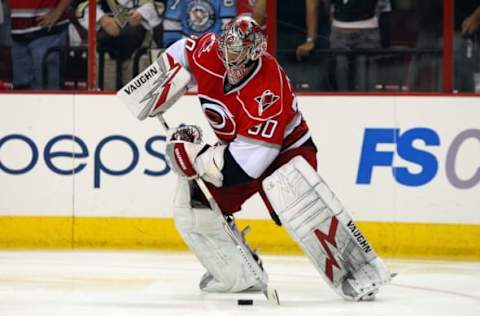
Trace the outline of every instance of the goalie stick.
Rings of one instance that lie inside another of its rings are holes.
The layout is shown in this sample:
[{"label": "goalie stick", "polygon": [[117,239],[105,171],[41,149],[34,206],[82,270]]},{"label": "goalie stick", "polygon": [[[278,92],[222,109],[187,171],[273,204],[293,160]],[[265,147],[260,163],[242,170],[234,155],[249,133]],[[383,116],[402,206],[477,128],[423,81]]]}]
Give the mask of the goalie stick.
[{"label": "goalie stick", "polygon": [[[244,248],[242,247],[243,241],[238,238],[224,218],[223,214],[208,188],[204,183],[203,179],[199,178],[195,178],[195,181],[207,200],[212,210],[215,212],[223,219],[222,224],[225,231],[230,237],[243,257],[248,262],[246,258],[251,254],[246,252]],[[251,269],[251,272],[256,276],[258,281],[261,282],[262,291],[268,301],[274,305],[280,305],[279,297],[278,292],[275,288],[269,286],[267,283],[263,282],[261,276],[257,276],[254,269]],[[167,133],[168,129],[169,131],[169,126],[166,121],[162,113],[156,114],[156,116]]]},{"label": "goalie stick", "polygon": [[[164,128],[168,133],[169,127],[162,114],[177,101],[185,92],[188,84],[191,80],[191,74],[170,55],[168,53],[164,53],[151,65],[117,92],[117,96],[127,107],[137,119],[142,120],[148,117],[157,117]],[[229,236],[243,258],[246,266],[258,281],[268,301],[275,305],[279,305],[279,299],[276,289],[269,287],[267,283],[262,278],[254,268],[250,266],[251,256],[247,249],[243,246],[243,242],[241,238],[236,235],[225,219],[221,210],[201,177],[194,179],[210,205],[211,209],[220,216],[225,233]]]}]

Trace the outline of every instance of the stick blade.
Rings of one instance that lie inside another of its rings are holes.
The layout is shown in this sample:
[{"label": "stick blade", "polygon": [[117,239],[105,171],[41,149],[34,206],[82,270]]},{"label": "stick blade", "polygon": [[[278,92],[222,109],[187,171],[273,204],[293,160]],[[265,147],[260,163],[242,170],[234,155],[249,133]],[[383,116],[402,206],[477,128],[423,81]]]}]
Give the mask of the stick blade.
[{"label": "stick blade", "polygon": [[269,302],[274,305],[280,305],[280,302],[277,290],[276,289],[268,286],[266,290],[264,290],[264,294]]}]

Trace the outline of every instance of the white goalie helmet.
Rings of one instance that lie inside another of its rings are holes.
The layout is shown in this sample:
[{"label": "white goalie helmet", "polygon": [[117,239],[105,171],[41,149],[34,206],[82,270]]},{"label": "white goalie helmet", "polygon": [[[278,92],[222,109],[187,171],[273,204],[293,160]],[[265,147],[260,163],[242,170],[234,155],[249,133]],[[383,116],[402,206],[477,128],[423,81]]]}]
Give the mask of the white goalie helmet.
[{"label": "white goalie helmet", "polygon": [[259,25],[251,17],[245,16],[241,16],[231,21],[224,26],[223,30],[218,39],[218,55],[226,67],[228,79],[231,84],[237,84],[245,75],[251,62],[259,59],[266,51],[267,45],[266,36]]}]

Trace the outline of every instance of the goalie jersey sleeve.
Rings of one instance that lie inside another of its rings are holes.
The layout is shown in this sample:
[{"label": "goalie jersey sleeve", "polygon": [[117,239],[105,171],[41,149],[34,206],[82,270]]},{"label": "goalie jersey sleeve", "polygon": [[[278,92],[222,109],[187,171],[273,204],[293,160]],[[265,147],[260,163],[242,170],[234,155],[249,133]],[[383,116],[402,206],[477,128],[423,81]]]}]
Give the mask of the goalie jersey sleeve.
[{"label": "goalie jersey sleeve", "polygon": [[289,149],[299,147],[310,138],[307,125],[297,107],[297,103],[286,74],[273,57],[267,54],[257,61],[249,75],[236,85],[229,84],[226,78],[226,69],[217,54],[216,34],[208,33],[197,39],[187,39],[185,46],[189,67],[198,85],[198,93],[202,108],[208,121],[219,139],[228,144],[228,149],[225,154],[224,179],[235,178],[243,181],[258,178],[281,153]]}]

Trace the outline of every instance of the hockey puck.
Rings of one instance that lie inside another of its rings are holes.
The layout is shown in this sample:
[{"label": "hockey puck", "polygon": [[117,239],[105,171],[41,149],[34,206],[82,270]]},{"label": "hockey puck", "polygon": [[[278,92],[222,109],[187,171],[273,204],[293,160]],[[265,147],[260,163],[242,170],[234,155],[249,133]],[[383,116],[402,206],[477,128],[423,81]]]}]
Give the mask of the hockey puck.
[{"label": "hockey puck", "polygon": [[253,300],[251,299],[238,299],[237,302],[238,305],[253,305]]}]

